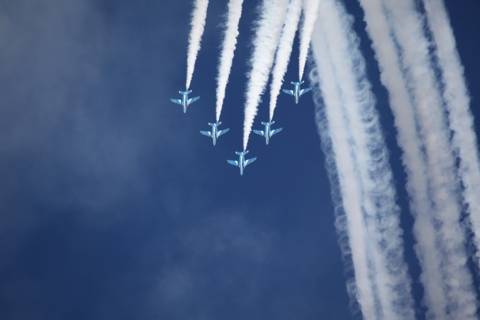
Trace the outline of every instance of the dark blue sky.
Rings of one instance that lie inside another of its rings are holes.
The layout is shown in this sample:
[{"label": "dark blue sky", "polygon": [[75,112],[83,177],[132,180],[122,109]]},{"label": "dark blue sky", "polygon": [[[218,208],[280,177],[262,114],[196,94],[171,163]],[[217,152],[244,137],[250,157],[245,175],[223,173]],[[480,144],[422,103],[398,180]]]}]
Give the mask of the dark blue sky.
[{"label": "dark blue sky", "polygon": [[[261,137],[251,136],[248,155],[259,159],[241,175],[225,161],[242,148],[243,111],[247,64],[251,51],[252,24],[259,1],[245,0],[238,44],[221,120],[231,131],[220,138],[215,148],[198,130],[207,130],[215,118],[216,72],[226,1],[211,0],[205,32],[191,87],[194,96],[202,96],[184,115],[180,107],[168,101],[184,89],[191,1],[45,0],[33,2],[25,0],[0,0],[0,319],[173,319],[239,319],[351,319],[340,250],[336,239],[330,190],[314,118],[312,95],[305,95],[297,106],[289,95],[280,94],[275,115],[276,125],[284,128],[267,147]],[[362,11],[356,1],[346,0],[347,10],[353,14],[381,115],[394,170],[406,241],[406,253],[413,279],[419,319],[424,319],[420,303],[422,290],[418,282],[418,264],[414,256],[411,231],[412,219],[407,208],[402,167],[386,91],[379,83],[378,68],[365,31]],[[472,111],[480,118],[480,19],[480,2],[473,0],[459,2],[448,0],[447,4],[472,98]],[[298,42],[297,40],[285,81],[297,81]],[[268,95],[259,108],[254,128],[268,117]]]}]

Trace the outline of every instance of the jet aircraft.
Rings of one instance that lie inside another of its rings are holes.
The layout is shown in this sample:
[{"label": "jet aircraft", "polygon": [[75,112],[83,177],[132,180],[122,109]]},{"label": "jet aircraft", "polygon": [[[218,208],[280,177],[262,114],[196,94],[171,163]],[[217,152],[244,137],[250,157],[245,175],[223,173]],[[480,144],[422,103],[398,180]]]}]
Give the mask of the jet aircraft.
[{"label": "jet aircraft", "polygon": [[185,114],[188,106],[192,103],[198,100],[201,97],[197,97],[189,99],[188,100],[188,95],[192,92],[191,90],[186,92],[179,91],[179,93],[183,95],[182,99],[169,99],[173,102],[182,106],[183,106],[183,110]]},{"label": "jet aircraft", "polygon": [[228,163],[232,165],[236,166],[240,168],[240,174],[243,175],[243,171],[245,167],[256,160],[258,158],[245,159],[245,155],[250,151],[246,150],[248,151],[238,152],[235,153],[240,156],[238,161],[232,160],[227,160]]},{"label": "jet aircraft", "polygon": [[216,140],[223,134],[229,131],[229,128],[222,130],[218,130],[218,126],[222,123],[220,122],[216,122],[218,123],[208,123],[211,127],[212,125],[212,131],[200,131],[200,133],[213,139],[213,145],[216,145]]},{"label": "jet aircraft", "polygon": [[300,97],[301,96],[312,89],[312,87],[311,87],[304,89],[300,89],[301,84],[302,84],[305,82],[303,81],[300,82],[292,82],[290,83],[294,85],[294,90],[289,90],[283,89],[283,93],[284,92],[291,95],[295,97],[295,101],[297,105]]},{"label": "jet aircraft", "polygon": [[257,130],[253,130],[253,132],[257,134],[266,138],[266,143],[268,146],[270,138],[275,134],[281,131],[283,128],[276,129],[272,130],[271,125],[272,125],[276,122],[274,121],[270,121],[272,122],[261,122],[265,127],[265,131]]}]

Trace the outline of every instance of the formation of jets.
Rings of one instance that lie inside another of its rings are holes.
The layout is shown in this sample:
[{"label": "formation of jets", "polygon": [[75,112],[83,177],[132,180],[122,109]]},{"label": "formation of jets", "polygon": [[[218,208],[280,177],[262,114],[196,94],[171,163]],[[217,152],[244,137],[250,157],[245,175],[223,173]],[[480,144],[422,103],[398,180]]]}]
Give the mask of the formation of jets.
[{"label": "formation of jets", "polygon": [[[253,132],[265,138],[267,146],[271,137],[282,130],[284,128],[272,129],[271,127],[276,121],[272,121],[270,122],[260,122],[265,126],[264,130],[253,130]],[[247,150],[235,153],[239,156],[239,161],[233,160],[226,160],[230,164],[240,168],[240,174],[243,175],[245,167],[256,160],[257,158],[245,159],[245,155],[250,151]],[[207,123],[212,127],[211,131],[200,131],[200,133],[211,138],[212,138],[214,147],[218,138],[225,133],[229,131],[229,129],[219,130],[218,127],[222,122],[217,122],[215,123]],[[197,97],[189,99],[188,96],[192,91],[185,91],[187,92],[178,91],[182,95],[182,99],[169,99],[173,102],[182,106],[185,114],[188,106],[199,99],[201,97]],[[286,93],[295,97],[296,104],[298,104],[299,98],[305,93],[311,90],[311,87],[303,89],[300,88],[304,81],[298,82],[291,82],[294,86],[294,90],[282,90]]]}]

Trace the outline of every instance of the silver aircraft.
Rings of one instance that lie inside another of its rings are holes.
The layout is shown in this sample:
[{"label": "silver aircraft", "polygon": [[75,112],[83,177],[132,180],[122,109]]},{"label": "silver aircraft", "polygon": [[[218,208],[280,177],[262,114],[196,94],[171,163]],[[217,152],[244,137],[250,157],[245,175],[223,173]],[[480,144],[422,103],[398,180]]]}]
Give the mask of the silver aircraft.
[{"label": "silver aircraft", "polygon": [[245,167],[256,160],[258,158],[245,159],[245,155],[250,151],[244,151],[242,152],[236,152],[237,155],[239,155],[239,159],[238,161],[232,160],[227,160],[228,163],[232,165],[236,166],[240,168],[240,174],[243,175],[243,171]]},{"label": "silver aircraft", "polygon": [[294,90],[289,90],[283,89],[283,93],[284,92],[295,97],[295,101],[297,105],[298,104],[299,98],[305,93],[311,90],[313,88],[311,87],[303,89],[300,89],[300,85],[304,83],[304,81],[300,81],[302,82],[292,82],[290,83],[294,85]]},{"label": "silver aircraft", "polygon": [[266,143],[268,146],[270,138],[275,134],[281,131],[283,128],[276,129],[272,130],[271,125],[272,125],[276,122],[274,121],[270,121],[272,122],[261,122],[265,127],[264,131],[258,130],[253,130],[253,132],[257,134],[266,138]]},{"label": "silver aircraft", "polygon": [[213,145],[216,145],[216,140],[223,134],[229,131],[229,128],[222,130],[218,130],[218,126],[222,123],[220,122],[216,122],[218,123],[208,123],[208,125],[212,126],[212,131],[199,131],[204,135],[210,137],[213,141]]},{"label": "silver aircraft", "polygon": [[179,93],[183,95],[182,99],[169,99],[173,102],[182,106],[183,106],[183,110],[185,114],[188,106],[192,103],[198,100],[201,97],[197,97],[189,99],[188,96],[192,91],[191,90],[186,92],[179,91]]}]

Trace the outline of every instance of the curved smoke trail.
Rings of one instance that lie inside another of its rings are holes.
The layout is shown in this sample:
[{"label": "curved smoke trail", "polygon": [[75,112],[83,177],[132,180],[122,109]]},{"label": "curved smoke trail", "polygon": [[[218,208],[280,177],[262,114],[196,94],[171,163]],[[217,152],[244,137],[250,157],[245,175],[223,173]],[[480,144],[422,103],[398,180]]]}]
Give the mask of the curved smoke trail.
[{"label": "curved smoke trail", "polygon": [[277,101],[278,94],[279,94],[288,65],[295,36],[298,26],[302,9],[302,4],[303,0],[291,0],[288,6],[287,13],[285,17],[285,21],[276,54],[274,67],[272,73],[272,80],[270,94],[270,121],[272,121]]},{"label": "curved smoke trail", "polygon": [[477,139],[474,129],[474,120],[470,108],[470,99],[464,77],[464,71],[456,47],[456,43],[445,6],[442,0],[424,0],[427,19],[435,45],[435,51],[442,74],[442,80],[444,88],[443,99],[447,108],[450,128],[454,134],[452,140],[454,151],[459,156],[459,173],[464,189],[463,193],[464,203],[468,211],[477,250],[477,262],[480,266],[480,197],[480,168]]},{"label": "curved smoke trail", "polygon": [[283,22],[288,3],[288,0],[263,0],[260,12],[260,18],[257,23],[256,34],[253,43],[253,54],[250,60],[251,71],[247,74],[248,80],[247,84],[244,127],[243,149],[246,150],[254,119],[257,113],[257,108],[260,101],[269,77]]},{"label": "curved smoke trail", "polygon": [[[396,195],[386,147],[380,125],[370,84],[366,77],[365,63],[358,47],[358,40],[352,28],[352,18],[348,16],[343,6],[337,0],[323,0],[322,9],[320,13],[312,42],[312,47],[321,79],[329,79],[319,83],[325,102],[325,110],[329,123],[333,148],[345,216],[344,225],[340,230],[347,230],[357,288],[356,295],[365,319],[393,319],[402,320],[415,318],[409,276],[404,258],[398,207],[395,202]],[[337,227],[341,222],[337,221]]]},{"label": "curved smoke trail", "polygon": [[299,81],[302,81],[303,76],[309,47],[314,26],[317,19],[321,0],[304,0],[303,9],[303,22],[300,33],[300,38],[299,61]]},{"label": "curved smoke trail", "polygon": [[207,11],[209,0],[196,0],[194,9],[192,13],[191,30],[189,40],[189,44],[187,60],[187,70],[186,89],[188,90],[190,86],[194,70],[196,60],[200,46],[201,38],[203,34],[206,18]]},{"label": "curved smoke trail", "polygon": [[226,86],[228,82],[231,68],[234,56],[234,52],[236,48],[237,38],[239,33],[238,28],[239,22],[242,12],[242,8],[243,0],[230,0],[228,7],[228,13],[225,33],[224,34],[224,38],[218,71],[217,84],[216,120],[216,122],[219,122],[225,96]]}]

